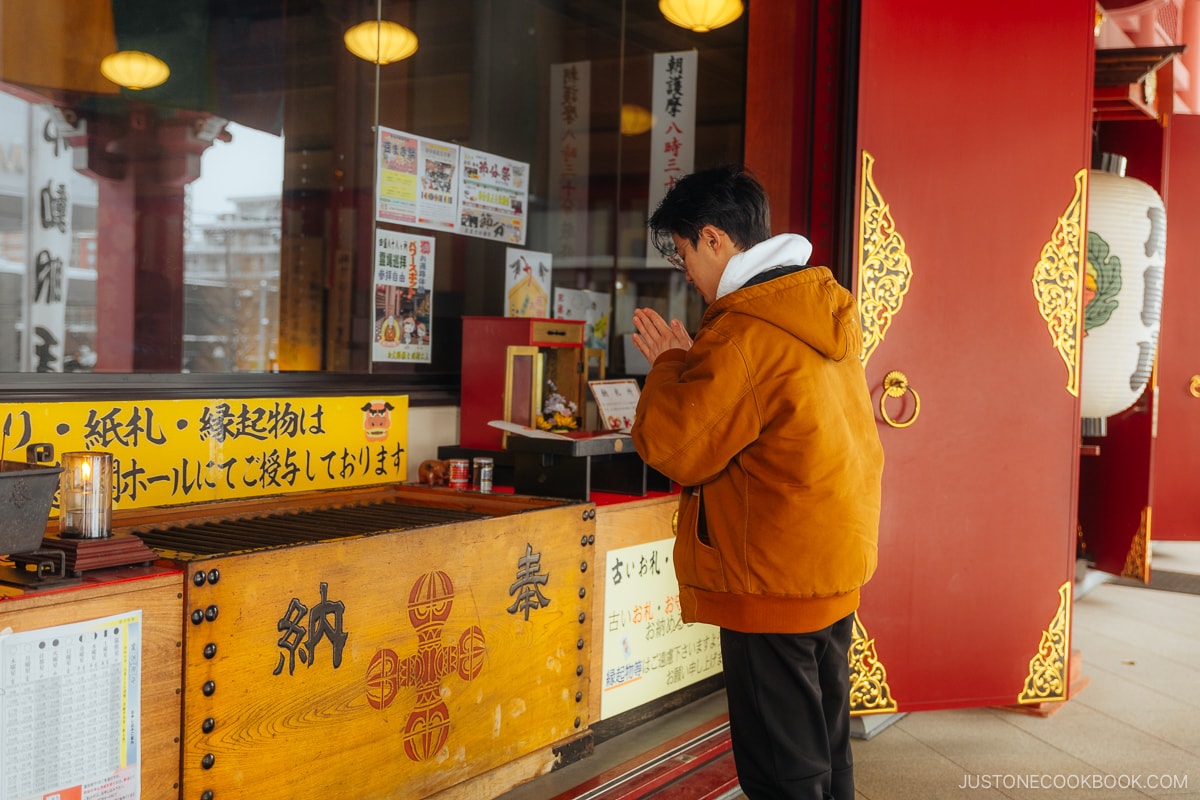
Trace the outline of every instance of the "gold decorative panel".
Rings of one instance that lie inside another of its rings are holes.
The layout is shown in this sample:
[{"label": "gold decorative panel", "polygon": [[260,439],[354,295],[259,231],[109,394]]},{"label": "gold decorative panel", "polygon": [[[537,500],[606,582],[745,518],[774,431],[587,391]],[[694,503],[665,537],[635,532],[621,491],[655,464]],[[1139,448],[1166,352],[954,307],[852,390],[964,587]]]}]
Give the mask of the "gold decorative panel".
[{"label": "gold decorative panel", "polygon": [[1070,651],[1070,626],[1072,595],[1072,584],[1066,581],[1058,590],[1060,601],[1057,611],[1047,630],[1043,632],[1037,654],[1029,661],[1029,673],[1023,689],[1017,699],[1019,704],[1031,704],[1066,699],[1068,686],[1068,655]]},{"label": "gold decorative panel", "polygon": [[908,289],[912,271],[904,239],[897,231],[888,206],[874,183],[873,172],[874,157],[864,150],[862,165],[859,247],[859,307],[863,330],[863,346],[860,358],[865,366],[872,353],[885,336],[894,316],[898,313]]},{"label": "gold decorative panel", "polygon": [[1080,362],[1080,340],[1082,323],[1081,302],[1082,263],[1087,191],[1087,170],[1079,170],[1074,176],[1075,194],[1064,213],[1060,216],[1049,241],[1044,245],[1032,279],[1034,294],[1041,316],[1045,320],[1053,345],[1066,365],[1068,374],[1066,388],[1071,395],[1079,396]]},{"label": "gold decorative panel", "polygon": [[1147,506],[1143,509],[1139,528],[1132,540],[1121,577],[1145,583],[1150,583],[1150,575],[1151,507]]},{"label": "gold decorative panel", "polygon": [[851,713],[856,715],[895,712],[898,708],[887,683],[886,669],[879,661],[876,653],[874,640],[869,637],[856,611],[852,633],[852,641],[849,653],[850,681],[850,699]]}]

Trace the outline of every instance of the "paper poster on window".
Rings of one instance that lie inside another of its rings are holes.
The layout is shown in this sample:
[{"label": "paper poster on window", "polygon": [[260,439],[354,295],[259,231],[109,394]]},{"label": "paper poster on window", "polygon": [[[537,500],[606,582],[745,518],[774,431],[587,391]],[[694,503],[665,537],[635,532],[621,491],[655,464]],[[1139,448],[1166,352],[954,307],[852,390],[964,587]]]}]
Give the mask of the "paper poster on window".
[{"label": "paper poster on window", "polygon": [[373,361],[395,363],[431,363],[433,273],[435,240],[431,237],[377,230],[374,287]]},{"label": "paper poster on window", "polygon": [[555,288],[553,315],[555,319],[583,320],[585,324],[584,331],[584,347],[604,349],[607,353],[609,321],[609,294],[586,290],[576,290],[561,288]]},{"label": "paper poster on window", "polygon": [[526,239],[529,164],[461,147],[461,183],[459,232],[472,236],[523,245]]},{"label": "paper poster on window", "polygon": [[138,800],[140,793],[142,611],[135,610],[104,618],[0,636],[0,788],[0,800],[56,797],[77,800]]},{"label": "paper poster on window", "polygon": [[457,210],[458,184],[457,174],[458,146],[422,139],[419,142],[419,187],[417,225],[421,227],[449,230],[454,230]]},{"label": "paper poster on window", "polygon": [[376,178],[376,220],[384,222],[443,230],[455,230],[458,192],[458,146],[380,127],[378,146],[379,169]]},{"label": "paper poster on window", "polygon": [[509,247],[506,251],[506,286],[505,317],[529,317],[550,318],[550,295],[552,264],[552,257],[550,253],[525,250]]},{"label": "paper poster on window", "polygon": [[[588,253],[588,209],[590,142],[590,61],[550,65],[549,198],[549,228],[547,242],[557,256],[563,259],[585,258]],[[572,261],[565,261],[566,266],[574,265]]]},{"label": "paper poster on window", "polygon": [[709,624],[683,623],[679,603],[679,591],[672,560],[673,538],[607,551],[604,597],[605,629],[602,654],[601,718],[606,719],[654,700],[722,671],[719,628]]},{"label": "paper poster on window", "polygon": [[[653,68],[653,122],[650,155],[648,210],[652,213],[679,178],[694,171],[695,136],[695,115],[697,100],[697,54],[695,50],[655,54]],[[647,237],[647,265],[652,266],[669,266]]]}]

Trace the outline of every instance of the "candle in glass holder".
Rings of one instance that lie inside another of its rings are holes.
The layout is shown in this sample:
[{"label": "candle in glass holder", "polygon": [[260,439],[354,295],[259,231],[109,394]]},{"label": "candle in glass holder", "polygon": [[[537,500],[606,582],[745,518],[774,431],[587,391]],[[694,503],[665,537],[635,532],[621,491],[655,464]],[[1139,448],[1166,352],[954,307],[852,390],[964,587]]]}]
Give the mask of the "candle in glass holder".
[{"label": "candle in glass holder", "polygon": [[62,471],[60,479],[60,535],[79,538],[103,538],[111,534],[112,478],[112,455],[105,452],[82,451],[62,453]]}]

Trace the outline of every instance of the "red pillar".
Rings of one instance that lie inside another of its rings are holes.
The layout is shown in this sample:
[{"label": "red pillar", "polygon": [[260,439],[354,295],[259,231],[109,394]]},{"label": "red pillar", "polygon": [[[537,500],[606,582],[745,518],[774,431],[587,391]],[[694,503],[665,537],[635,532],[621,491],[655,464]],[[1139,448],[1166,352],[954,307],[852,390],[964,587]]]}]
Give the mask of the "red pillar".
[{"label": "red pillar", "polygon": [[97,241],[96,333],[97,372],[180,372],[184,326],[184,186],[199,176],[200,156],[212,141],[197,135],[206,116],[177,114],[160,120],[152,109],[132,107],[126,117],[99,115],[88,119],[86,171],[98,179],[99,198]]}]

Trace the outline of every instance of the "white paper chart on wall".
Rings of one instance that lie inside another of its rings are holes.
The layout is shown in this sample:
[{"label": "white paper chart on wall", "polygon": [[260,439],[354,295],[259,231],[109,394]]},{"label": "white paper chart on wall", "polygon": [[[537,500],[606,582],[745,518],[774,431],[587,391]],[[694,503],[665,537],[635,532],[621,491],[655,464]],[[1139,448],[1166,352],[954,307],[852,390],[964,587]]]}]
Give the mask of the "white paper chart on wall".
[{"label": "white paper chart on wall", "polygon": [[142,611],[134,610],[110,617],[17,633],[0,633],[0,755],[0,800],[51,797],[79,799],[135,800],[140,796],[141,654]]}]

